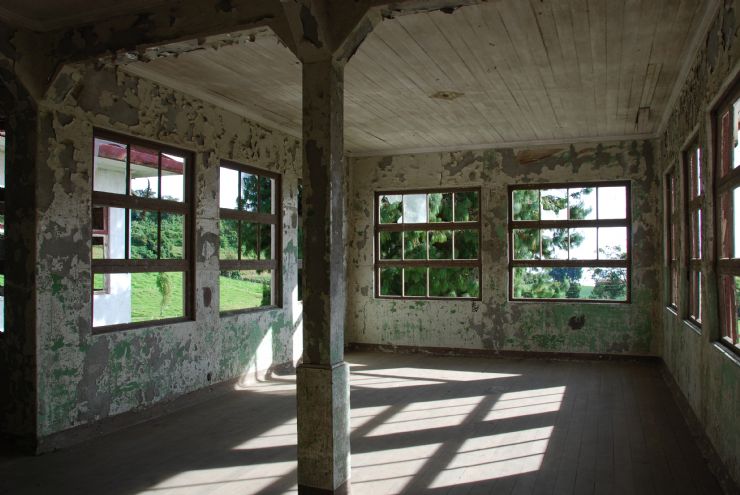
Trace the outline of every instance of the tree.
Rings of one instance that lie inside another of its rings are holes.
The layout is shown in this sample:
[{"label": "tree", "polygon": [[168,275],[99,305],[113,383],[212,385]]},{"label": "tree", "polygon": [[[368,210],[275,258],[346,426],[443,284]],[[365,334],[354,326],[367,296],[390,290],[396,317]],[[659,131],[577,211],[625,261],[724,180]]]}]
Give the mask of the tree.
[{"label": "tree", "polygon": [[159,292],[161,296],[160,311],[160,317],[164,316],[164,312],[165,308],[169,303],[171,298],[172,290],[172,286],[170,278],[168,274],[163,272],[159,272],[156,279],[156,285]]}]

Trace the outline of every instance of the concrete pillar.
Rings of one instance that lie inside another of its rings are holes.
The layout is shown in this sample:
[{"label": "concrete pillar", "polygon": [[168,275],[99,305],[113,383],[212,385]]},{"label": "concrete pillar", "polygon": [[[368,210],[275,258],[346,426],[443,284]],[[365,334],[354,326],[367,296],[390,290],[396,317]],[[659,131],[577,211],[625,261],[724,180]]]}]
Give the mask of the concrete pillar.
[{"label": "concrete pillar", "polygon": [[297,369],[298,439],[298,481],[300,494],[346,493],[349,489],[350,461],[349,428],[349,370],[343,360],[344,330],[346,299],[345,220],[345,165],[343,154],[343,64],[328,58],[323,61],[303,63],[303,200],[304,250],[303,288],[304,347],[303,362]]}]

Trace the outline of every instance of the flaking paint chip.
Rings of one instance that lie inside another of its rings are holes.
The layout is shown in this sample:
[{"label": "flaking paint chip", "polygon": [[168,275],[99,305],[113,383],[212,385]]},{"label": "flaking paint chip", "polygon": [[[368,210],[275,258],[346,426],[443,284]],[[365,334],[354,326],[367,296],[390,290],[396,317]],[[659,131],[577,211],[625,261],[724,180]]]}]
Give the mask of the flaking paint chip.
[{"label": "flaking paint chip", "polygon": [[450,101],[458,98],[464,96],[464,93],[452,91],[439,91],[429,96],[430,98]]}]

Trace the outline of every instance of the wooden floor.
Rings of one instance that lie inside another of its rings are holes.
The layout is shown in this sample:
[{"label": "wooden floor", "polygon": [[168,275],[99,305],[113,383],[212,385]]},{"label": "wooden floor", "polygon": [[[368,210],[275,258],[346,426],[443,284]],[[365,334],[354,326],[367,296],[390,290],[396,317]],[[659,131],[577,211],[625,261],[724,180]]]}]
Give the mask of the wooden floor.
[{"label": "wooden floor", "polygon": [[[560,362],[529,359],[486,359],[355,353],[346,356],[352,367],[352,494],[382,495],[395,493],[468,494],[718,494],[722,491],[712,477],[655,365],[623,362]],[[286,377],[241,389],[163,418],[104,437],[69,450],[43,456],[0,460],[0,494],[253,494],[292,493],[296,492],[295,377]]]}]

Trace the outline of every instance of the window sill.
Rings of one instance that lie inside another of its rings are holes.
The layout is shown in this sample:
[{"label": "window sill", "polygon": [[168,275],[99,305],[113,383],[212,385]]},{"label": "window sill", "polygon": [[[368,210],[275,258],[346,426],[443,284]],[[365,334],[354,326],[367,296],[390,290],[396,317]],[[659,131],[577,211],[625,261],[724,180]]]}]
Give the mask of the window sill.
[{"label": "window sill", "polygon": [[150,320],[142,322],[104,326],[98,327],[92,327],[92,335],[99,335],[130,330],[134,330],[146,328],[154,328],[173,325],[174,324],[194,321],[194,318],[185,317],[180,318],[174,318],[158,320]]},{"label": "window sill", "polygon": [[702,328],[693,321],[689,319],[683,319],[682,321],[685,328],[686,328],[698,335],[701,336],[703,332],[702,333]]},{"label": "window sill", "polygon": [[236,310],[220,311],[219,314],[220,318],[240,315],[245,314],[252,314],[270,311],[275,310],[283,309],[282,306],[271,305],[269,306],[263,306],[254,308],[234,309]]},{"label": "window sill", "polygon": [[521,303],[525,304],[540,303],[559,303],[582,304],[592,304],[613,305],[618,306],[631,305],[630,301],[600,300],[576,299],[516,299],[510,298],[509,303]]},{"label": "window sill", "polygon": [[737,353],[740,353],[740,349],[732,349],[729,345],[722,342],[713,342],[713,348],[722,354],[740,369],[740,355]]}]

